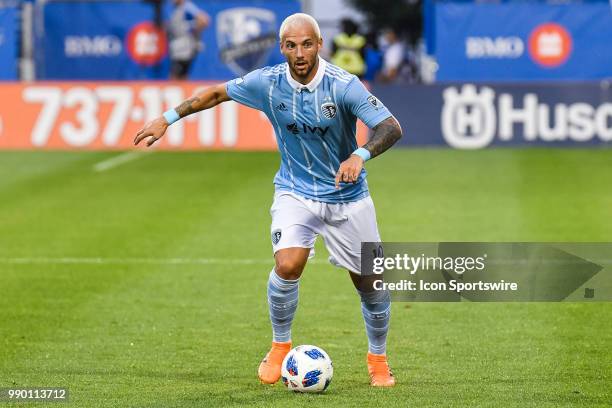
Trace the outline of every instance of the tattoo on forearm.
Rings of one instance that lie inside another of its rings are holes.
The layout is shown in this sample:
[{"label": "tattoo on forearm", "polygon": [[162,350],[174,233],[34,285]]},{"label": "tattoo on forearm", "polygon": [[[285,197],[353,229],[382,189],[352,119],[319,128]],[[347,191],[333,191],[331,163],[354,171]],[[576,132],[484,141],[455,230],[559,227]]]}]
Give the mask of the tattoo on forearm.
[{"label": "tattoo on forearm", "polygon": [[388,149],[400,139],[402,135],[402,131],[400,126],[396,119],[392,117],[390,117],[373,128],[373,134],[368,142],[363,147],[367,149],[370,153],[372,158],[376,157]]},{"label": "tattoo on forearm", "polygon": [[181,118],[196,112],[200,109],[196,109],[194,105],[200,101],[201,100],[197,97],[193,97],[191,98],[186,100],[179,105],[176,109],[176,111]]}]

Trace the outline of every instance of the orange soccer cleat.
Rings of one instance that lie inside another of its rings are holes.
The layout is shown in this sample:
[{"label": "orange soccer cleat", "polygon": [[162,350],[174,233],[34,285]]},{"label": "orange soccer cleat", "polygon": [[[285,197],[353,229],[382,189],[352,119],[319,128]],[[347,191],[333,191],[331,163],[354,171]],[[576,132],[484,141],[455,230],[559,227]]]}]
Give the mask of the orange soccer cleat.
[{"label": "orange soccer cleat", "polygon": [[281,375],[281,369],[282,363],[285,357],[291,349],[291,342],[273,342],[270,350],[266,355],[260,364],[258,370],[258,376],[261,382],[265,384],[273,384],[277,382]]},{"label": "orange soccer cleat", "polygon": [[367,359],[368,370],[370,377],[370,385],[376,387],[391,387],[395,385],[395,379],[388,365],[386,355],[382,354],[373,354],[368,352]]}]

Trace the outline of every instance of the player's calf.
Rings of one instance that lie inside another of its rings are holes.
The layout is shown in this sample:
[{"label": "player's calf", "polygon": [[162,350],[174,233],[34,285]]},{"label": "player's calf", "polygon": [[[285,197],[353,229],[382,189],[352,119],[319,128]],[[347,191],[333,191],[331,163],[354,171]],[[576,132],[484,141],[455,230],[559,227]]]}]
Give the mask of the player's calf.
[{"label": "player's calf", "polygon": [[259,367],[258,371],[258,375],[262,383],[269,384],[275,383],[280,379],[282,361],[291,348],[291,326],[298,302],[299,280],[290,280],[281,278],[273,269],[269,276],[267,291],[271,324],[272,324],[273,340],[271,349],[264,358]]},{"label": "player's calf", "polygon": [[382,387],[395,386],[395,379],[388,365],[386,355],[386,342],[390,321],[390,296],[388,291],[379,291],[375,290],[363,291],[359,289],[363,287],[356,285],[361,299],[361,305],[368,341],[368,345],[369,351],[367,357],[367,363],[371,386]]}]

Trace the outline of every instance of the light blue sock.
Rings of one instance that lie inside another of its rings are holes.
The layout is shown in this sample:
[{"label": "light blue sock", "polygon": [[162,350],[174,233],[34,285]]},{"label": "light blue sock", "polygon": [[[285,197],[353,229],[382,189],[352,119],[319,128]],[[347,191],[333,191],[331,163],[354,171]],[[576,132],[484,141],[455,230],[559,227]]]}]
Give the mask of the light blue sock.
[{"label": "light blue sock", "polygon": [[273,338],[273,342],[287,342],[291,340],[291,327],[294,315],[297,308],[298,300],[299,279],[293,280],[287,280],[279,277],[273,268],[269,276],[268,287],[267,293],[268,297],[270,319],[272,324]]},{"label": "light blue sock", "polygon": [[390,317],[390,297],[388,291],[378,291],[364,292],[357,290],[361,298],[362,313],[364,318],[366,331],[368,339],[369,352],[375,354],[386,354],[386,340],[389,327]]}]

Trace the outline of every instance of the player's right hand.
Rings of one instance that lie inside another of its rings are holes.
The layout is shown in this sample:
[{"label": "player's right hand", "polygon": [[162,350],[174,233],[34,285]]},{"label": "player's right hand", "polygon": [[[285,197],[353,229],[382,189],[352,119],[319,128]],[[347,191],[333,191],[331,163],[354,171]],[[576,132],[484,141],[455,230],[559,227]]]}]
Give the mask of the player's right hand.
[{"label": "player's right hand", "polygon": [[364,162],[363,158],[353,153],[348,159],[341,163],[336,175],[335,180],[335,185],[336,189],[340,189],[340,182],[349,183],[356,183],[363,168]]},{"label": "player's right hand", "polygon": [[163,136],[168,126],[168,123],[165,118],[161,116],[149,122],[141,129],[137,133],[134,139],[134,145],[138,145],[143,139],[148,138],[146,145],[148,147],[152,146],[155,142]]}]

